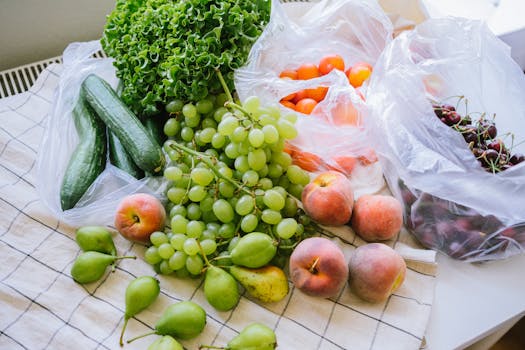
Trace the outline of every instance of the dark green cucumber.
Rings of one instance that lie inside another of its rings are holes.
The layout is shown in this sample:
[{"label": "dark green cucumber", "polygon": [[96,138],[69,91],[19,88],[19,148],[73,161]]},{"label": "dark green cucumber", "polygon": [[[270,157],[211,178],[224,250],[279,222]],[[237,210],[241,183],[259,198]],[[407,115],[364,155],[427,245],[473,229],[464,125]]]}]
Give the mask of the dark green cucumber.
[{"label": "dark green cucumber", "polygon": [[152,137],[156,140],[159,145],[163,145],[163,144],[166,139],[164,132],[164,127],[165,119],[162,115],[159,115],[146,118],[143,123],[146,129]]},{"label": "dark green cucumber", "polygon": [[75,125],[79,138],[79,142],[71,156],[69,161],[62,181],[60,194],[61,206],[64,211],[73,208],[90,186],[105,168],[107,153],[106,127],[103,122],[83,98],[79,98],[77,103],[73,110],[73,116]]},{"label": "dark green cucumber", "polygon": [[108,139],[109,155],[110,163],[129,174],[135,178],[140,179],[144,177],[144,171],[137,166],[133,160],[116,135],[112,131],[108,129],[108,133],[107,135]]},{"label": "dark green cucumber", "polygon": [[126,106],[113,89],[106,81],[94,74],[90,74],[83,82],[81,86],[81,93],[110,130],[115,134],[130,155],[137,166],[146,172],[155,174],[163,170],[165,163],[165,158],[160,145],[151,137],[145,127],[133,112]]}]

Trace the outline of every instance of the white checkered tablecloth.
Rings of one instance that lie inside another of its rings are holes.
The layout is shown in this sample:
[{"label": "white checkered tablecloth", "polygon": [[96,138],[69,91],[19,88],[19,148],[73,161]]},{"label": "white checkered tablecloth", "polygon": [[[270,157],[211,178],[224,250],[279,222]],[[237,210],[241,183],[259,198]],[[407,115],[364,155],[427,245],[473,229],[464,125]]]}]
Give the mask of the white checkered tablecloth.
[{"label": "white checkered tablecloth", "polygon": [[[145,248],[114,235],[119,254],[137,254],[138,260],[121,260],[115,272],[108,272],[100,281],[84,286],[75,283],[70,276],[70,266],[80,251],[73,237],[75,228],[59,222],[41,202],[35,188],[35,160],[41,140],[62,69],[61,64],[53,64],[45,70],[30,91],[0,101],[0,349],[119,349],[118,340],[123,321],[125,288],[133,278],[143,275],[155,275],[153,268],[141,259]],[[130,320],[126,333],[126,339],[152,330],[159,316],[168,305],[183,300],[192,300],[204,307],[207,313],[207,324],[203,333],[195,339],[182,342],[187,350],[196,350],[200,344],[223,345],[249,323],[256,321],[262,322],[275,330],[280,349],[321,349],[325,350],[348,349],[408,350],[421,348],[433,301],[436,265],[434,252],[421,249],[405,231],[393,242],[389,242],[406,258],[409,267],[405,281],[401,288],[384,303],[370,304],[360,301],[346,288],[334,299],[323,299],[306,296],[290,284],[290,293],[283,301],[272,304],[261,304],[244,295],[234,310],[227,312],[218,312],[208,305],[204,297],[201,279],[180,279],[170,276],[157,276],[161,286],[161,295],[153,305]],[[363,243],[348,230],[337,230],[335,240],[343,249],[348,259],[354,248]],[[123,349],[145,349],[157,336],[150,336],[125,345]]]}]

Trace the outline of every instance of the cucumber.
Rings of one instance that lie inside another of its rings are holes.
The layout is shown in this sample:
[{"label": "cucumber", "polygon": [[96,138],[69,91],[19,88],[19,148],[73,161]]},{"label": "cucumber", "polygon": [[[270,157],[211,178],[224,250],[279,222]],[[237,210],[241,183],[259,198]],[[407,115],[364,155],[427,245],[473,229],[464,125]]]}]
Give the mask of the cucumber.
[{"label": "cucumber", "polygon": [[61,185],[60,198],[62,210],[67,210],[73,208],[98,176],[102,173],[105,168],[107,153],[106,127],[102,121],[95,112],[83,98],[80,97],[72,112],[76,129],[79,137],[79,141],[69,160]]},{"label": "cucumber", "polygon": [[112,131],[108,129],[107,132],[109,152],[110,163],[137,179],[140,179],[144,177],[144,171],[137,166],[131,157],[118,138]]},{"label": "cucumber", "polygon": [[137,166],[146,172],[155,174],[163,170],[165,163],[165,158],[161,147],[149,134],[145,127],[137,117],[124,103],[118,96],[111,86],[104,80],[96,75],[91,74],[86,77],[81,86],[81,93],[110,130],[116,135],[124,147],[128,152]]}]

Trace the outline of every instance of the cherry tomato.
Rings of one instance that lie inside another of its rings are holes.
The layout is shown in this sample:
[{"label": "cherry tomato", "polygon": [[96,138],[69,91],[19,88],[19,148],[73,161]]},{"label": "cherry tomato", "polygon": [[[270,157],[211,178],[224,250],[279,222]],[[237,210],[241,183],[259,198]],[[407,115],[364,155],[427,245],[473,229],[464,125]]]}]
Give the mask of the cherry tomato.
[{"label": "cherry tomato", "polygon": [[319,71],[321,75],[325,75],[327,74],[334,69],[336,69],[340,70],[344,72],[345,68],[344,59],[340,56],[336,54],[333,54],[322,57],[319,63]]},{"label": "cherry tomato", "polygon": [[297,72],[298,71],[289,69],[290,70],[284,70],[280,73],[279,77],[282,78],[286,78],[294,80],[298,79],[297,78]]},{"label": "cherry tomato", "polygon": [[297,79],[302,80],[306,80],[319,77],[320,75],[317,65],[310,63],[305,63],[300,66],[297,70]]},{"label": "cherry tomato", "polygon": [[360,62],[352,66],[347,72],[347,76],[350,84],[355,88],[359,87],[363,84],[365,80],[367,80],[372,73],[373,67],[369,64],[364,62]]},{"label": "cherry tomato", "polygon": [[305,114],[310,114],[317,104],[317,101],[314,100],[310,98],[304,98],[302,99],[296,103],[296,111]]},{"label": "cherry tomato", "polygon": [[306,96],[318,102],[322,101],[325,97],[328,91],[328,87],[326,87],[320,86],[320,87],[313,89],[306,89]]},{"label": "cherry tomato", "polygon": [[281,100],[280,103],[284,106],[293,110],[296,110],[296,106],[293,102],[285,100]]},{"label": "cherry tomato", "polygon": [[307,97],[308,97],[307,94],[306,90],[300,90],[295,93],[295,98],[291,101],[296,104],[301,100]]}]

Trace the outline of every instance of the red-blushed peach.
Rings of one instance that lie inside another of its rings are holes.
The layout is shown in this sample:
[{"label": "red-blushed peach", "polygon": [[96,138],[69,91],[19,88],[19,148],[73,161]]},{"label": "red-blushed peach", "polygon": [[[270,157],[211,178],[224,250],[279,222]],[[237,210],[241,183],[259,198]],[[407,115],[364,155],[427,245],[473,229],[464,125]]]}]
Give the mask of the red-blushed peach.
[{"label": "red-blushed peach", "polygon": [[402,256],[393,249],[382,243],[370,243],[357,247],[350,258],[349,265],[349,282],[350,290],[361,299],[372,303],[384,301],[401,286],[404,281],[406,272],[406,264]]},{"label": "red-blushed peach", "polygon": [[160,231],[164,229],[166,217],[166,211],[162,203],[155,196],[145,193],[136,193],[124,197],[120,202],[117,208],[115,218],[115,226],[121,235],[129,240],[142,243],[149,243],[150,234],[156,231]]},{"label": "red-blushed peach", "polygon": [[353,190],[348,178],[342,173],[335,171],[326,171],[321,173],[307,185],[305,187],[302,193],[302,202],[305,212],[316,222],[320,224],[334,226],[340,226],[346,224],[351,219],[354,200]]},{"label": "red-blushed peach", "polygon": [[401,202],[392,196],[374,194],[376,195],[364,195],[360,197],[355,201],[351,220],[351,226],[355,232],[363,239],[368,242],[389,240],[399,233],[403,224],[403,210]]},{"label": "red-blushed peach", "polygon": [[348,277],[348,265],[341,249],[333,242],[327,238],[319,237],[312,237],[303,240],[296,246],[290,257],[289,266],[291,280],[296,288],[309,295],[324,298],[335,297],[346,284]]}]

